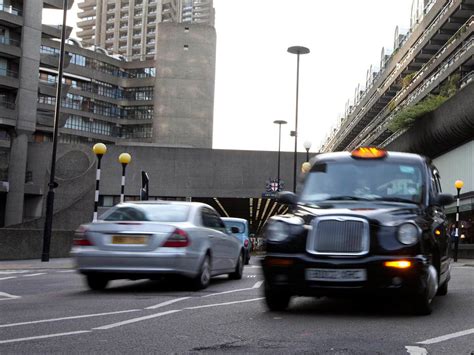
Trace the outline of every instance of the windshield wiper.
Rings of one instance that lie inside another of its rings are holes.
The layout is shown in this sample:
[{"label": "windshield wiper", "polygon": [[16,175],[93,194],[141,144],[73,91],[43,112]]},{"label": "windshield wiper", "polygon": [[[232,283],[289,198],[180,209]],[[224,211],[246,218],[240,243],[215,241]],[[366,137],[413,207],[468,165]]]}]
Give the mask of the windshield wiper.
[{"label": "windshield wiper", "polygon": [[324,200],[328,201],[345,200],[366,201],[372,200],[373,199],[359,196],[345,195],[341,195],[339,196],[331,196]]},{"label": "windshield wiper", "polygon": [[380,201],[397,202],[409,203],[414,204],[418,204],[418,203],[412,200],[404,198],[396,197],[380,197],[375,199],[375,200]]}]

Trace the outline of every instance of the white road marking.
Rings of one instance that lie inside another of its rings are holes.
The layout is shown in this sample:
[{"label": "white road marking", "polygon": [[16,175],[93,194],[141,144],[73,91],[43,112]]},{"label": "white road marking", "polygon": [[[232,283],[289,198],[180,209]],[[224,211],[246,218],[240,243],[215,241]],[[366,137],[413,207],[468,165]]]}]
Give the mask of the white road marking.
[{"label": "white road marking", "polygon": [[226,294],[238,292],[246,291],[255,289],[260,287],[263,282],[264,281],[257,281],[251,288],[247,288],[231,290],[215,293],[202,296],[200,297],[204,298],[213,296]]},{"label": "white road marking", "polygon": [[181,297],[183,298],[179,298],[170,300],[157,304],[153,306],[147,307],[144,309],[154,309],[162,307],[178,302],[191,298],[192,297]]},{"label": "white road marking", "polygon": [[265,298],[262,297],[258,298],[250,299],[246,300],[236,301],[221,303],[206,305],[205,305],[190,307],[184,308],[187,310],[196,309],[213,307],[220,306],[235,304],[241,303],[252,302],[264,299]]},{"label": "white road marking", "polygon": [[426,340],[425,341],[417,342],[417,344],[422,344],[426,345],[429,344],[433,344],[441,342],[455,338],[471,334],[474,334],[474,328],[470,329],[458,332],[449,334],[442,336],[437,337]]},{"label": "white road marking", "polygon": [[134,312],[141,311],[141,309],[130,309],[132,310],[127,310],[111,312],[92,314],[74,316],[57,318],[40,320],[24,322],[14,323],[0,324],[0,328],[4,328],[24,325],[28,325],[42,323],[52,322],[66,320],[85,318],[103,316],[117,314]]},{"label": "white road marking", "polygon": [[35,274],[29,274],[21,275],[24,277],[30,277],[44,275],[47,273],[37,273]]},{"label": "white road marking", "polygon": [[0,298],[0,301],[4,300],[17,299],[22,297],[20,296],[12,295],[4,292],[0,292],[0,297],[6,297],[4,298]]},{"label": "white road marking", "polygon": [[180,310],[171,310],[169,311],[163,312],[146,316],[135,318],[120,322],[107,325],[99,327],[93,328],[93,330],[106,330],[117,327],[146,320],[159,317],[170,314],[182,311]]},{"label": "white road marking", "polygon": [[405,347],[407,351],[410,355],[427,355],[428,353],[426,349],[421,347],[411,346],[405,346]]},{"label": "white road marking", "polygon": [[8,275],[11,274],[26,273],[30,271],[28,270],[7,270],[3,271],[0,271],[0,275],[4,275],[4,274]]},{"label": "white road marking", "polygon": [[263,283],[263,281],[260,281],[256,282],[252,288],[255,289],[260,288],[260,287]]},{"label": "white road marking", "polygon": [[78,331],[63,333],[59,333],[46,335],[29,337],[23,338],[10,339],[6,340],[2,340],[1,339],[0,344],[4,344],[9,343],[27,341],[41,339],[56,337],[66,336],[71,335],[87,333],[92,332],[89,330],[85,330],[83,331]]},{"label": "white road marking", "polygon": [[14,279],[18,277],[15,276],[9,276],[11,277],[6,277],[0,278],[0,282],[1,280]]},{"label": "white road marking", "polygon": [[56,272],[63,273],[71,273],[76,271],[74,270],[61,270]]}]

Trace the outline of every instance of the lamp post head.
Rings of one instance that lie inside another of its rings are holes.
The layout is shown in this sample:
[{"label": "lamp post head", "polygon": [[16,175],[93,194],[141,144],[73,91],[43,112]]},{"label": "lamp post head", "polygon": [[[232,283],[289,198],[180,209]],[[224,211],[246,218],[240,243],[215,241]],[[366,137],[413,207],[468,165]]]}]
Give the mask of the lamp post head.
[{"label": "lamp post head", "polygon": [[287,121],[283,120],[276,120],[272,123],[281,125],[283,124],[287,124]]},{"label": "lamp post head", "polygon": [[310,53],[310,50],[308,48],[301,46],[292,46],[287,49],[288,52],[294,54],[306,54]]},{"label": "lamp post head", "polygon": [[126,165],[130,163],[131,159],[131,155],[128,153],[121,153],[118,158],[119,162],[123,165],[125,164]]},{"label": "lamp post head", "polygon": [[303,143],[304,148],[305,148],[308,152],[311,147],[312,145],[312,142],[307,140]]},{"label": "lamp post head", "polygon": [[456,189],[460,190],[463,187],[464,183],[462,180],[456,180],[455,185]]},{"label": "lamp post head", "polygon": [[107,149],[106,145],[102,143],[96,143],[93,147],[93,152],[98,156],[102,156],[106,153]]}]

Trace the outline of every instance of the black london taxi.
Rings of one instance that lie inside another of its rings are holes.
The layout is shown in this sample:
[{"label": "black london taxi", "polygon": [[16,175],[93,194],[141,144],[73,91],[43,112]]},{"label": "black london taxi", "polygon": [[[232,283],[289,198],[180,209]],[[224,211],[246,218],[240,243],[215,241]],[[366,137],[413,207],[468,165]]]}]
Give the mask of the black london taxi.
[{"label": "black london taxi", "polygon": [[386,151],[373,147],[362,147],[350,152],[340,152],[319,154],[311,160],[309,168],[304,177],[303,185],[297,195],[291,192],[281,192],[277,198],[279,202],[289,205],[289,213],[272,217],[264,227],[266,254],[262,262],[264,277],[264,292],[267,305],[270,310],[286,310],[292,296],[328,296],[386,292],[408,300],[416,314],[430,314],[432,301],[435,295],[446,295],[450,278],[450,248],[446,217],[443,206],[453,202],[453,196],[441,192],[439,173],[428,158],[414,154]]}]

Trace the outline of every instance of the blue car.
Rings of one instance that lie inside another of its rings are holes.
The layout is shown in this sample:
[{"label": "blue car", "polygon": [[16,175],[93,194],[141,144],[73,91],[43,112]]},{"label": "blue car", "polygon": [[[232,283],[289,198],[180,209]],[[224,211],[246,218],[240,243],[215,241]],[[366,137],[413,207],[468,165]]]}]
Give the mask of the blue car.
[{"label": "blue car", "polygon": [[229,217],[223,217],[222,219],[228,230],[232,233],[232,227],[234,227],[234,231],[233,233],[242,243],[244,247],[245,253],[244,261],[245,260],[245,265],[249,264],[251,247],[249,237],[249,224],[246,219]]}]

